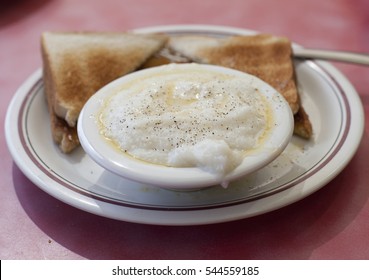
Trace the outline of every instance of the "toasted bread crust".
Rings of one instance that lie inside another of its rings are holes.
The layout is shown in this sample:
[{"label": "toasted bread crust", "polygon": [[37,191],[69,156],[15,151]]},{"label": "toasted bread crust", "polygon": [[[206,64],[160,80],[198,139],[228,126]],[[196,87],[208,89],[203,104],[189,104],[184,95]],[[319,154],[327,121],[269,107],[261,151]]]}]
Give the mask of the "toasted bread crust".
[{"label": "toasted bread crust", "polygon": [[300,106],[299,110],[294,116],[294,134],[306,139],[307,139],[311,138],[313,131],[312,127],[308,114],[307,114],[302,106]]},{"label": "toasted bread crust", "polygon": [[[58,117],[55,113],[53,109],[54,100],[55,84],[51,81],[53,81],[51,69],[49,64],[45,63],[43,66],[43,71],[44,91],[48,106],[48,110],[50,118],[50,125],[52,136],[54,142],[59,145],[60,150],[64,153],[69,153],[77,147],[80,145],[78,137],[76,127],[69,127],[65,120]],[[43,60],[46,61],[46,52],[42,51]]]}]

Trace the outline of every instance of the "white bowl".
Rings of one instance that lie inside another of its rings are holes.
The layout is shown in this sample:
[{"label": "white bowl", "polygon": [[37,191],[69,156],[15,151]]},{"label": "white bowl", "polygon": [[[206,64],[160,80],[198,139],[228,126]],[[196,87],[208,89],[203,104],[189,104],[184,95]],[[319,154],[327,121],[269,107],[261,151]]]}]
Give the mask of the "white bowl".
[{"label": "white bowl", "polygon": [[[292,135],[294,122],[292,113],[288,104],[285,100],[276,90],[266,83],[253,76],[254,83],[264,95],[266,100],[270,103],[270,110],[274,123],[261,145],[245,156],[240,165],[223,176],[195,167],[171,167],[149,163],[142,160],[138,160],[114,147],[101,133],[101,125],[98,120],[105,100],[111,96],[116,89],[141,77],[165,72],[169,66],[160,66],[134,72],[110,83],[101,89],[88,100],[80,114],[78,121],[78,135],[83,148],[90,157],[105,169],[128,179],[148,184],[171,189],[186,190],[196,189],[221,184],[225,186],[231,181],[247,175],[263,167],[275,159],[285,148],[289,142]],[[210,65],[184,64],[175,67],[201,67],[207,71],[212,71],[229,74],[248,79],[251,75],[227,68]]]}]

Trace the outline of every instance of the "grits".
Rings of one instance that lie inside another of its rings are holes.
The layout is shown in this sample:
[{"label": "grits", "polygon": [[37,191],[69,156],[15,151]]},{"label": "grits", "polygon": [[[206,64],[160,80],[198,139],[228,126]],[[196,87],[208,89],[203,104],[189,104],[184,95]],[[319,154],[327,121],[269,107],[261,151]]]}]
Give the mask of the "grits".
[{"label": "grits", "polygon": [[177,167],[198,167],[216,174],[223,175],[231,171],[239,165],[248,152],[258,148],[261,144],[270,124],[269,105],[263,96],[253,84],[253,75],[249,79],[241,78],[237,76],[203,69],[195,64],[190,68],[184,68],[180,65],[173,64],[164,67],[162,72],[135,80],[114,91],[110,97],[104,101],[99,117],[101,133],[122,151],[137,159],[155,164]]}]

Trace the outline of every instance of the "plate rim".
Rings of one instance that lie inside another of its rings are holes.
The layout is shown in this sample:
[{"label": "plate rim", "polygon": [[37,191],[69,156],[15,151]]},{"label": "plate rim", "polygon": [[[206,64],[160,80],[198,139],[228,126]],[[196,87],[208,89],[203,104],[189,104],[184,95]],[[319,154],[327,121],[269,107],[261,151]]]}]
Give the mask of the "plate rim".
[{"label": "plate rim", "polygon": [[[307,196],[319,189],[335,177],[349,162],[354,155],[361,141],[364,130],[364,115],[361,101],[355,89],[342,73],[337,69],[328,63],[319,61],[319,66],[332,76],[338,77],[340,81],[335,80],[340,87],[345,89],[349,89],[349,101],[354,104],[359,109],[354,111],[355,122],[355,127],[349,126],[348,137],[350,136],[350,149],[345,146],[347,150],[342,160],[340,165],[335,167],[335,172],[328,174],[325,179],[316,183],[314,188],[303,189],[304,195],[295,196],[287,202],[255,212],[251,215],[245,215],[242,210],[247,205],[251,206],[252,202],[248,202],[236,205],[232,205],[219,209],[189,210],[181,212],[176,211],[170,212],[165,212],[165,219],[159,217],[162,211],[158,210],[154,210],[155,214],[146,209],[132,209],[127,207],[119,206],[117,207],[123,207],[125,211],[132,212],[132,210],[139,211],[146,214],[148,218],[141,219],[133,218],[123,218],[112,209],[108,207],[102,209],[100,203],[90,203],[90,205],[81,205],[78,203],[79,199],[74,199],[77,201],[71,201],[64,196],[68,195],[65,190],[57,190],[51,193],[44,184],[39,176],[34,174],[30,169],[23,165],[19,158],[18,151],[13,142],[14,126],[11,122],[11,113],[13,113],[17,99],[25,89],[34,86],[35,82],[42,72],[41,68],[35,71],[19,88],[13,97],[6,114],[5,127],[6,140],[13,158],[23,173],[34,183],[39,187],[56,198],[69,204],[77,208],[103,216],[126,221],[152,224],[173,225],[185,225],[204,224],[229,221],[254,216],[283,207]],[[249,31],[256,32],[252,30],[242,29],[230,27],[225,27],[202,25],[169,25],[165,26],[148,27],[147,29],[156,30],[164,27],[168,30],[177,28],[181,30],[191,29],[195,29],[200,32],[206,32],[208,28],[215,32],[232,32],[236,34],[239,30],[245,33]],[[206,216],[210,213],[217,217],[214,213],[227,210],[234,210],[232,214],[221,213],[223,218],[212,218],[200,219],[196,214],[201,210]],[[270,200],[273,196],[258,199],[257,202]],[[182,214],[186,212],[187,218]],[[347,91],[343,91],[346,95],[347,99]],[[292,188],[298,188],[298,184]],[[171,220],[168,220],[168,216],[171,216]],[[237,210],[239,215],[234,214]],[[280,196],[284,191],[278,193]],[[172,30],[174,32],[179,30]]]}]

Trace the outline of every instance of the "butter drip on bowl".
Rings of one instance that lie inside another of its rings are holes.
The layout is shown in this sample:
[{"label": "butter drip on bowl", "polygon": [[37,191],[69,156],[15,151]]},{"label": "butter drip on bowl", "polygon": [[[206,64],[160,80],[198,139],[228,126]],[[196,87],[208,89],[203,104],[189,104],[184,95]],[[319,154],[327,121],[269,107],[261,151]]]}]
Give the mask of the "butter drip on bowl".
[{"label": "butter drip on bowl", "polygon": [[235,169],[250,152],[260,147],[273,122],[268,103],[263,95],[254,84],[256,78],[252,76],[244,77],[207,69],[195,64],[188,67],[184,64],[169,64],[161,67],[161,71],[138,78],[115,89],[109,97],[104,100],[99,115],[99,126],[102,135],[122,152],[140,160],[154,164],[176,167],[197,167],[221,177]]}]

